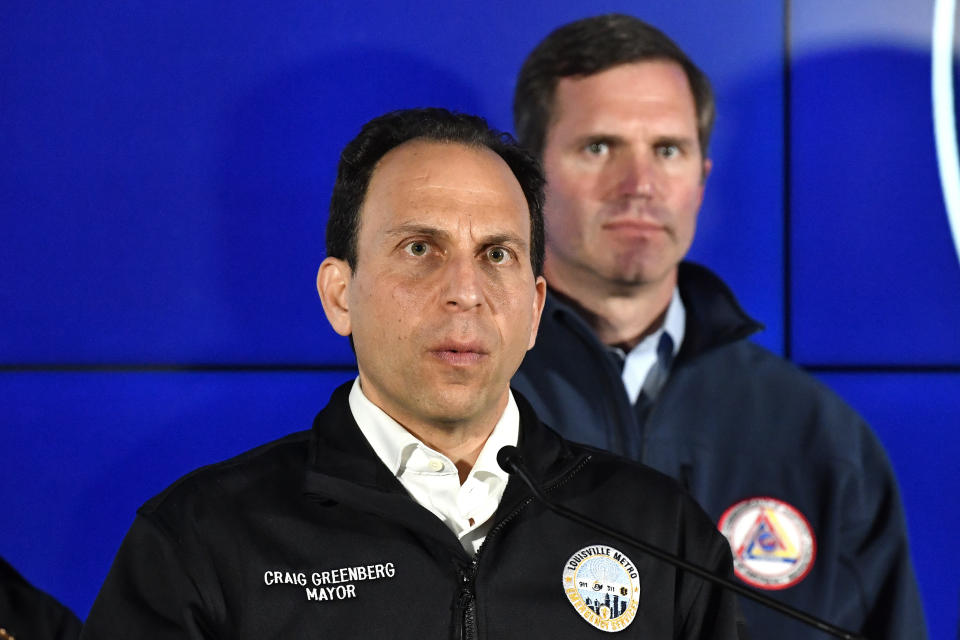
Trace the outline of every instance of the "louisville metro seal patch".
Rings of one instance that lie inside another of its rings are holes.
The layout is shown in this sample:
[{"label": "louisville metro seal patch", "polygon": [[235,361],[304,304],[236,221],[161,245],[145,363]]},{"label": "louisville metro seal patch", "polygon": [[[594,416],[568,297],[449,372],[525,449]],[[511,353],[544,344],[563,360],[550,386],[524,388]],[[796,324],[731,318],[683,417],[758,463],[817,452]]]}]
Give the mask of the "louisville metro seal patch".
[{"label": "louisville metro seal patch", "polygon": [[718,528],[729,541],[733,554],[734,570],[737,576],[745,582],[756,587],[769,590],[786,589],[800,582],[812,568],[816,553],[816,544],[812,529],[804,516],[794,507],[782,501],[766,497],[753,497],[734,504],[720,518]]},{"label": "louisville metro seal patch", "polygon": [[585,547],[572,555],[565,565],[563,573],[563,585],[565,593],[575,609],[589,624],[602,631],[613,632],[621,631],[631,624],[639,608],[641,590],[638,571],[633,561],[616,549],[601,545]]}]

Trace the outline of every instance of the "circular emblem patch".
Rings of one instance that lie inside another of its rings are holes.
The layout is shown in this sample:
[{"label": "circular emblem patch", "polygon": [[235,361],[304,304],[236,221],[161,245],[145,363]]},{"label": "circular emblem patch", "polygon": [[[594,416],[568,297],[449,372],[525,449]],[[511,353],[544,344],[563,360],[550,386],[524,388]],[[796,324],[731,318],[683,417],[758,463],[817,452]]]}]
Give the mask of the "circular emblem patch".
[{"label": "circular emblem patch", "polygon": [[718,528],[730,543],[733,554],[734,573],[743,581],[756,587],[769,590],[777,590],[789,588],[803,580],[812,568],[816,553],[816,544],[812,529],[807,520],[796,508],[782,501],[767,497],[753,497],[734,504],[720,518]]},{"label": "circular emblem patch", "polygon": [[599,545],[585,547],[572,555],[565,565],[563,573],[563,588],[570,602],[583,619],[596,628],[608,632],[621,631],[631,624],[639,608],[641,586],[636,566],[626,555],[611,547]]}]

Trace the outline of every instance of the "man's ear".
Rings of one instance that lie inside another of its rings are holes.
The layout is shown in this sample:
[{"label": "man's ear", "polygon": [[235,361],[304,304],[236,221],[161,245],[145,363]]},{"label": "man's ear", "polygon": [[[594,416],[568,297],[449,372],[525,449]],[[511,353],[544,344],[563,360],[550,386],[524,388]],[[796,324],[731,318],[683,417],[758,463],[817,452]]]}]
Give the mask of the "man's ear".
[{"label": "man's ear", "polygon": [[527,349],[531,349],[534,345],[538,332],[540,320],[544,306],[547,288],[546,279],[542,276],[538,276],[535,282],[536,294],[534,299],[533,320],[530,337]]},{"label": "man's ear", "polygon": [[708,158],[703,160],[701,174],[701,178],[699,186],[698,203],[697,207],[699,212],[699,208],[702,204],[705,191],[706,181],[712,169],[712,160]]},{"label": "man's ear", "polygon": [[712,160],[708,158],[704,158],[702,166],[701,179],[701,184],[704,184],[712,169]]},{"label": "man's ear", "polygon": [[334,331],[343,336],[349,336],[352,331],[348,295],[352,272],[348,264],[340,259],[328,257],[320,265],[317,276],[317,289],[327,318]]}]

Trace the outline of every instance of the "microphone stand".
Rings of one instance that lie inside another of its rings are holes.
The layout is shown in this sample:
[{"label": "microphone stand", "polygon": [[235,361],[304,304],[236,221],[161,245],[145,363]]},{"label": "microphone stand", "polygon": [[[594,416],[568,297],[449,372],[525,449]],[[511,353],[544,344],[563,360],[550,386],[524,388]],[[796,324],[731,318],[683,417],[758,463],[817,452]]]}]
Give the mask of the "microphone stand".
[{"label": "microphone stand", "polygon": [[507,446],[498,451],[497,459],[500,466],[507,472],[520,478],[530,489],[536,498],[550,510],[563,517],[638,548],[650,555],[680,568],[714,584],[731,590],[738,594],[829,634],[847,640],[868,640],[862,636],[830,624],[800,610],[758,593],[731,580],[718,576],[675,555],[643,541],[600,524],[576,512],[551,502],[528,474],[524,461],[515,447]]}]

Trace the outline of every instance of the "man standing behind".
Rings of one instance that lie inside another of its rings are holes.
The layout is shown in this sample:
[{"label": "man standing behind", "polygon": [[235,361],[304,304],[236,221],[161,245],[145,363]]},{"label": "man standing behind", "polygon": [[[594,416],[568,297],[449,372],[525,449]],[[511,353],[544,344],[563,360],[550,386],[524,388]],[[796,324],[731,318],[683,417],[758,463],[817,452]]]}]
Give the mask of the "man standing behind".
[{"label": "man standing behind", "polygon": [[[895,480],[884,451],[869,427],[838,396],[792,365],[745,339],[761,326],[743,312],[730,290],[711,271],[683,259],[691,244],[711,162],[706,154],[715,111],[710,81],[666,35],[638,19],[618,14],[580,20],[555,30],[530,53],[519,74],[513,105],[518,139],[542,159],[547,179],[545,214],[548,226],[545,272],[550,288],[536,344],[512,383],[531,400],[539,415],[566,437],[624,454],[677,478],[704,507],[730,542],[739,579],[838,625],[859,630],[870,639],[925,637],[923,617],[908,551],[905,522]],[[742,602],[752,636],[809,639],[809,630],[753,603]]]},{"label": "man standing behind", "polygon": [[369,122],[342,153],[327,228],[327,257],[320,266],[316,286],[332,328],[354,341],[359,377],[337,389],[309,432],[300,432],[186,476],[140,509],[85,624],[82,638],[220,639],[259,638],[536,638],[599,637],[612,630],[633,638],[736,639],[736,600],[725,592],[608,537],[555,516],[497,466],[497,453],[503,446],[517,446],[552,499],[721,574],[730,574],[730,549],[701,509],[668,478],[639,464],[565,442],[540,423],[528,405],[509,391],[508,382],[535,338],[544,299],[542,177],[537,162],[479,118],[431,109],[395,112]]}]

